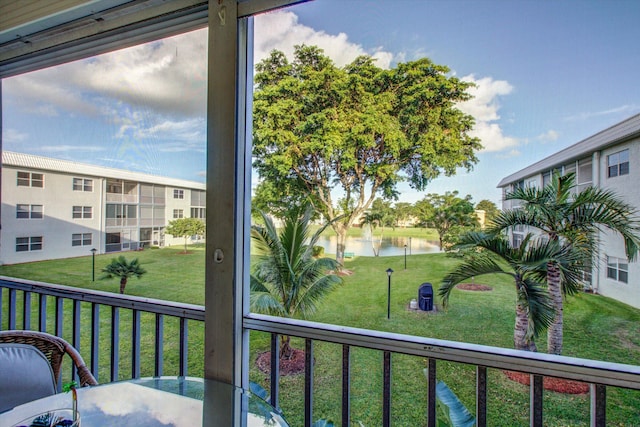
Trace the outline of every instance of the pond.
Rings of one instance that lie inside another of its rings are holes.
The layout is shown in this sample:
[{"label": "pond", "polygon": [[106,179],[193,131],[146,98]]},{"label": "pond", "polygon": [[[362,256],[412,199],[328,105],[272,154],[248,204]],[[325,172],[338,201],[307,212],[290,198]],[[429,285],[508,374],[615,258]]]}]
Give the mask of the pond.
[{"label": "pond", "polygon": [[[383,237],[379,256],[397,256],[405,254],[405,243],[407,246],[407,255],[434,253],[440,252],[438,242],[420,238],[410,237],[389,237],[384,239]],[[360,237],[347,237],[345,252],[351,252],[358,256],[374,256],[371,239]],[[337,236],[321,236],[318,240],[317,245],[324,247],[326,253],[333,254],[336,252]],[[375,244],[377,249],[379,243],[379,239],[375,239]]]}]

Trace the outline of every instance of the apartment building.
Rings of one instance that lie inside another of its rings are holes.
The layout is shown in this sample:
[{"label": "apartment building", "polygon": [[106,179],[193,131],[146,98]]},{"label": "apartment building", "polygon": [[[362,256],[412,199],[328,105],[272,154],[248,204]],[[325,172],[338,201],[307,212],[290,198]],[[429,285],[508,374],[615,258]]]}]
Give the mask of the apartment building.
[{"label": "apartment building", "polygon": [[[0,245],[0,263],[7,264],[90,255],[93,248],[99,253],[140,250],[150,246],[162,246],[183,243],[183,239],[164,234],[164,229],[170,220],[187,217],[205,218],[205,184],[135,172],[19,153],[3,151],[2,156],[2,195]],[[204,236],[194,236],[195,241]]]},{"label": "apartment building", "polygon": [[[575,173],[578,190],[591,186],[612,190],[626,202],[640,209],[640,113],[508,176],[501,180],[497,186],[503,190],[503,195],[519,187],[540,187],[549,183],[553,173]],[[591,277],[587,278],[593,290],[600,294],[614,298],[640,309],[640,262],[630,262],[626,257],[622,238],[617,234],[605,231],[600,234],[598,261],[593,267]],[[518,245],[526,231],[522,228],[512,232],[513,245]],[[519,202],[504,200],[503,209],[517,208]]]}]

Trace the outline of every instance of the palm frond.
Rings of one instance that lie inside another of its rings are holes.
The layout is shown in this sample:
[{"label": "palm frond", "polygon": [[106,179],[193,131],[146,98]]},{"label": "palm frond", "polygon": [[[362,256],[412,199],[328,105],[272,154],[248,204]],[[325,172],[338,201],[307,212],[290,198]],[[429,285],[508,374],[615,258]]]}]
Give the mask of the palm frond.
[{"label": "palm frond", "polygon": [[439,288],[438,293],[442,300],[443,306],[446,307],[452,290],[458,284],[472,277],[481,276],[485,274],[492,274],[499,273],[512,275],[504,270],[491,258],[487,256],[478,256],[459,265],[452,271],[445,276]]},{"label": "palm frond", "polygon": [[555,315],[553,304],[546,291],[541,283],[530,279],[526,278],[521,281],[521,286],[519,286],[517,295],[518,303],[523,305],[526,308],[528,315],[527,333],[525,338],[529,339],[536,338],[553,322]]}]

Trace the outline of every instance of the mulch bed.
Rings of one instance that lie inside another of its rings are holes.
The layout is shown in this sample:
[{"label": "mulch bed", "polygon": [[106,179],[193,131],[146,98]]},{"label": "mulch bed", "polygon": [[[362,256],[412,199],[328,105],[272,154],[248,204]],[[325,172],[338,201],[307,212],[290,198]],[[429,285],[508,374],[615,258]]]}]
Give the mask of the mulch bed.
[{"label": "mulch bed", "polygon": [[[543,377],[543,388],[546,390],[567,394],[584,394],[588,393],[590,389],[589,384],[577,381],[562,379],[551,377]],[[530,385],[530,374],[511,371],[503,371],[504,374],[510,379],[524,385]]]},{"label": "mulch bed", "polygon": [[491,291],[492,287],[486,285],[471,283],[465,283],[456,285],[457,289],[473,291]]},{"label": "mulch bed", "polygon": [[[290,359],[280,359],[279,363],[280,375],[285,376],[303,373],[305,368],[305,354],[303,350],[293,349],[293,353]],[[256,359],[256,365],[262,372],[267,374],[270,373],[271,361],[271,351],[260,353]]]}]

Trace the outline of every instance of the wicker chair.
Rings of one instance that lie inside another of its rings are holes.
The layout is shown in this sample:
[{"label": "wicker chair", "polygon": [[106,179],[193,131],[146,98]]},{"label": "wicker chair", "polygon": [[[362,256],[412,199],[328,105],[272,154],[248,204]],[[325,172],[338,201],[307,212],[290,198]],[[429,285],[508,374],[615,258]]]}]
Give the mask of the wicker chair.
[{"label": "wicker chair", "polygon": [[35,347],[42,352],[49,361],[56,381],[60,378],[61,369],[63,357],[66,353],[70,356],[78,374],[80,386],[93,385],[99,384],[89,370],[79,352],[65,340],[61,338],[47,333],[34,331],[20,330],[10,330],[8,331],[0,331],[0,343],[12,343],[27,344]]}]

